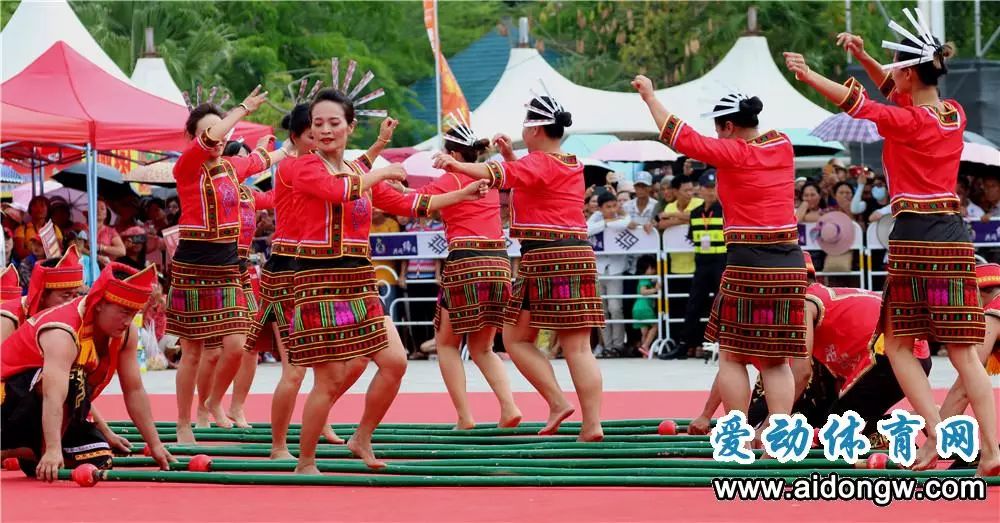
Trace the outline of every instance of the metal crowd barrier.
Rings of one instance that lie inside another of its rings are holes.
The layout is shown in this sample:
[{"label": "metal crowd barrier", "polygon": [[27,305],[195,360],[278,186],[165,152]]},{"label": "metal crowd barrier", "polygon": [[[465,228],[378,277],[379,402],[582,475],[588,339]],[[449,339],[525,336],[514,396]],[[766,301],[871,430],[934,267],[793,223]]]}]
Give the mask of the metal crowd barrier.
[{"label": "metal crowd barrier", "polygon": [[[887,258],[888,245],[883,245],[878,235],[878,221],[868,225],[865,235],[865,267],[867,290],[882,290],[884,286],[884,281],[888,273],[884,268]],[[1000,248],[1000,217],[994,217],[986,222],[976,219],[965,219],[971,229],[973,245],[977,250],[983,248]],[[880,257],[883,261],[881,270],[874,270],[874,260]],[[980,257],[980,261],[986,261]]]}]

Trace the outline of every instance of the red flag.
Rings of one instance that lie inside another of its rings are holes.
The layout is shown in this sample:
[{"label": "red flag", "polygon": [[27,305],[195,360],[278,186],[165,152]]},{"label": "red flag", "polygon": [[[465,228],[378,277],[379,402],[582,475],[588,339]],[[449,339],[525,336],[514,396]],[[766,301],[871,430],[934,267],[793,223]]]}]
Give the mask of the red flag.
[{"label": "red flag", "polygon": [[470,118],[470,111],[466,100],[457,81],[440,49],[439,41],[438,24],[436,13],[436,0],[424,0],[424,18],[432,50],[437,56],[440,66],[441,112],[442,119],[453,112],[460,112],[467,122]]}]

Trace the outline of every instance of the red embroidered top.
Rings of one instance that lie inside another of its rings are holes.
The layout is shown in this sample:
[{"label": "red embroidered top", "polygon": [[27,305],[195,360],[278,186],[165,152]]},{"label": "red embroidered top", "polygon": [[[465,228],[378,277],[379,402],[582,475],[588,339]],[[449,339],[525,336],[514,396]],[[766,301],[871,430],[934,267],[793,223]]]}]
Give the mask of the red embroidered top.
[{"label": "red embroidered top", "polygon": [[264,192],[251,189],[241,183],[238,187],[240,192],[240,234],[238,242],[238,253],[241,258],[249,257],[249,252],[256,229],[256,214],[258,210],[274,208],[275,197],[273,191]]},{"label": "red embroidered top", "polygon": [[295,212],[301,223],[297,256],[303,258],[336,258],[344,256],[370,257],[370,241],[371,211],[373,206],[395,215],[424,216],[428,214],[432,196],[416,193],[402,194],[387,184],[383,183],[376,184],[363,193],[361,189],[361,177],[365,170],[366,162],[351,161],[346,163],[352,170],[348,173],[333,173],[317,152],[301,158],[296,165],[293,185],[295,194]]},{"label": "red embroidered top", "polygon": [[[819,361],[833,374],[841,380],[841,393],[845,392],[866,372],[876,363],[870,345],[881,313],[882,299],[880,293],[854,288],[833,288],[815,283],[807,287],[806,298],[818,308],[819,314],[815,322],[813,345],[813,357]],[[914,347],[914,355],[919,358],[930,357],[929,347],[926,341],[918,340]]]},{"label": "red embroidered top", "polygon": [[205,163],[211,160],[210,150],[219,143],[209,138],[207,131],[199,137],[191,141],[176,163],[173,171],[181,204],[181,215],[179,221],[180,239],[212,241],[238,241],[240,220],[238,184],[251,175],[268,169],[271,165],[269,156],[265,150],[257,149],[246,158],[234,157],[220,157],[214,166],[208,168]]},{"label": "red embroidered top", "polygon": [[510,190],[511,221],[510,234],[513,238],[532,240],[588,239],[586,222],[581,209],[585,190],[583,166],[574,155],[558,154],[535,151],[513,162],[486,162],[492,176],[491,187]]},{"label": "red embroidered top", "polygon": [[[503,241],[504,239],[500,214],[500,203],[499,190],[494,188],[490,190],[484,198],[478,200],[463,202],[440,210],[441,218],[445,225],[445,236],[452,248],[461,248],[457,242],[483,240]],[[442,194],[462,189],[476,180],[463,174],[447,172],[432,183],[420,189],[419,193],[430,194]]]},{"label": "red embroidered top", "polygon": [[87,381],[93,388],[92,400],[97,397],[110,381],[116,371],[119,352],[128,334],[110,340],[105,357],[100,357],[97,350],[85,350],[80,341],[88,336],[84,332],[85,297],[80,297],[64,304],[47,310],[36,316],[31,318],[6,341],[0,355],[0,378],[6,379],[26,371],[43,367],[44,363],[43,353],[38,343],[39,336],[46,330],[59,329],[68,332],[77,343],[78,353],[78,364],[82,366],[87,376]]},{"label": "red embroidered top", "polygon": [[717,191],[724,213],[724,233],[726,243],[784,243],[797,241],[798,231],[794,205],[794,183],[795,175],[793,146],[787,136],[774,130],[768,131],[751,140],[710,138],[700,134],[671,113],[661,129],[660,140],[676,151],[714,166],[717,171]]},{"label": "red embroidered top", "polygon": [[272,255],[295,256],[298,244],[299,228],[298,210],[296,208],[293,186],[298,158],[290,158],[282,161],[278,166],[273,177],[273,188],[275,216],[275,228],[272,238]]},{"label": "red embroidered top", "polygon": [[883,162],[893,214],[904,212],[937,214],[959,212],[960,202],[955,192],[961,155],[964,147],[963,134],[966,124],[964,109],[955,100],[942,100],[943,110],[932,106],[914,106],[909,96],[894,92],[891,79],[884,82],[882,87],[899,107],[882,104],[869,99],[862,85],[853,76],[845,84],[849,89],[848,95],[838,106],[853,117],[866,119],[875,123],[880,134],[884,137]]}]

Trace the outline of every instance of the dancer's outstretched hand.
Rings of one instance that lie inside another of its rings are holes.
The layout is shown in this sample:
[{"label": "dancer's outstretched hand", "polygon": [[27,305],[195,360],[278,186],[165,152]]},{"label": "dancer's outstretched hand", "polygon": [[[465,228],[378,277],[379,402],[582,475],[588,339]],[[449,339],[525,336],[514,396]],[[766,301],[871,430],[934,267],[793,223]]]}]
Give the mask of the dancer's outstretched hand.
[{"label": "dancer's outstretched hand", "polygon": [[842,32],[837,35],[837,45],[841,47],[846,51],[851,53],[856,59],[861,59],[867,56],[867,55],[864,49],[864,42],[861,36],[846,32]]},{"label": "dancer's outstretched hand", "polygon": [[788,69],[795,74],[796,80],[805,81],[811,71],[803,55],[799,53],[789,52],[784,52],[783,55]]},{"label": "dancer's outstretched hand", "polygon": [[384,167],[372,170],[370,174],[378,176],[383,181],[405,181],[407,174],[401,163],[395,163]]},{"label": "dancer's outstretched hand", "polygon": [[647,77],[640,74],[633,79],[631,83],[633,87],[644,99],[654,95],[654,87],[652,81]]},{"label": "dancer's outstretched hand", "polygon": [[461,190],[467,200],[478,200],[485,197],[489,190],[489,183],[484,180],[478,180],[468,185]]},{"label": "dancer's outstretched hand", "polygon": [[494,146],[505,160],[510,161],[515,160],[516,158],[513,148],[513,143],[510,137],[504,134],[498,134],[493,137],[492,142]]},{"label": "dancer's outstretched hand", "polygon": [[268,150],[276,140],[276,137],[273,135],[266,135],[257,140],[256,148],[262,148]]},{"label": "dancer's outstretched hand", "polygon": [[390,117],[386,117],[382,122],[380,126],[379,140],[385,142],[391,141],[395,129],[398,125],[399,121]]},{"label": "dancer's outstretched hand", "polygon": [[440,152],[433,157],[433,168],[449,171],[454,171],[456,166],[459,162],[449,154]]},{"label": "dancer's outstretched hand", "polygon": [[267,99],[268,92],[266,91],[261,92],[262,87],[259,83],[254,89],[243,101],[241,105],[245,107],[249,114],[255,112]]}]

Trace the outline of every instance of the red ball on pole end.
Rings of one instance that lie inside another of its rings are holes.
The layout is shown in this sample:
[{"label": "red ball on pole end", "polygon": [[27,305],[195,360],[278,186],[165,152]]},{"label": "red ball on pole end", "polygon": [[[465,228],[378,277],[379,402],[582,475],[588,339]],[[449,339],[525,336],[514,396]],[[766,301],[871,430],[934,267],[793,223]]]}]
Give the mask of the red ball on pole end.
[{"label": "red ball on pole end", "polygon": [[95,486],[98,480],[96,473],[98,472],[98,468],[94,465],[89,463],[85,463],[78,466],[71,472],[71,477],[80,487],[91,487]]},{"label": "red ball on pole end", "polygon": [[16,471],[20,470],[20,467],[17,458],[5,458],[2,464],[3,470],[10,471]]},{"label": "red ball on pole end", "polygon": [[196,472],[207,472],[211,470],[212,459],[208,456],[204,454],[199,454],[192,457],[188,463],[188,470]]},{"label": "red ball on pole end", "polygon": [[143,447],[142,451],[142,455],[145,456],[151,456],[151,448],[148,444]]},{"label": "red ball on pole end", "polygon": [[812,447],[814,448],[818,448],[822,445],[820,435],[820,429],[818,428],[814,428],[813,435]]},{"label": "red ball on pole end", "polygon": [[672,420],[663,420],[658,427],[658,433],[661,435],[676,435],[678,428],[676,423]]},{"label": "red ball on pole end", "polygon": [[870,455],[867,459],[867,469],[885,469],[888,461],[888,455],[881,453],[875,453]]}]

